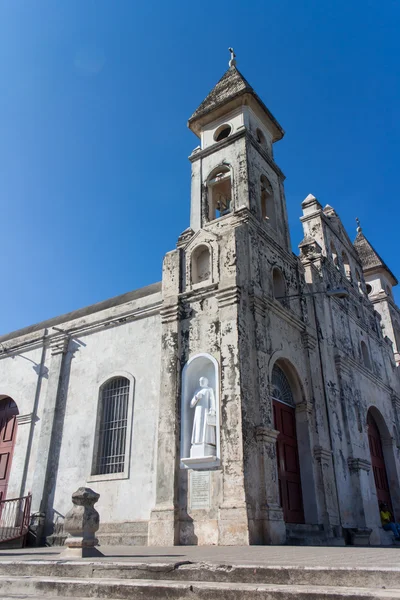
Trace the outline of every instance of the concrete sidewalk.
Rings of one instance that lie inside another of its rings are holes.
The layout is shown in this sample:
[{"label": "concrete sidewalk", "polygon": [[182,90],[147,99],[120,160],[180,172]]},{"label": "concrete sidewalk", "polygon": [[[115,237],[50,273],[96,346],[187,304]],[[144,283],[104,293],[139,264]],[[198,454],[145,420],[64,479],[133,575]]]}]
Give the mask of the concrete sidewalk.
[{"label": "concrete sidewalk", "polygon": [[[103,553],[104,557],[79,559],[79,562],[99,562],[133,564],[153,563],[172,564],[185,562],[234,565],[277,566],[310,567],[353,568],[387,568],[400,569],[400,549],[395,547],[383,548],[334,547],[266,546],[247,546],[243,547],[223,546],[184,546],[162,547],[132,546],[99,546],[98,549]],[[45,547],[10,550],[0,550],[0,561],[66,561],[78,559],[67,559],[59,555],[64,547]]]}]

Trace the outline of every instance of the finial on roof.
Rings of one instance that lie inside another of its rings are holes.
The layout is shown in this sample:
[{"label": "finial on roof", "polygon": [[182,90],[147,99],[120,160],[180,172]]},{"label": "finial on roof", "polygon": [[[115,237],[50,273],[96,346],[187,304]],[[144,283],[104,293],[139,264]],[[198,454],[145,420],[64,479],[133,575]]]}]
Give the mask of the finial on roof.
[{"label": "finial on roof", "polygon": [[228,49],[231,55],[229,63],[229,67],[236,66],[236,55],[234,52],[233,48],[228,48]]},{"label": "finial on roof", "polygon": [[359,218],[357,217],[356,216],[357,229],[357,233],[360,233],[362,230]]}]

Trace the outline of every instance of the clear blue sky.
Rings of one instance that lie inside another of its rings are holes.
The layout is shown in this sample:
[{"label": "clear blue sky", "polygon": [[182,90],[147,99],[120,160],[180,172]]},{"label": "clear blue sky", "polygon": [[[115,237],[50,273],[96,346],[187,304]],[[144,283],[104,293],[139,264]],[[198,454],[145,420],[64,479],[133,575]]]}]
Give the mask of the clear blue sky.
[{"label": "clear blue sky", "polygon": [[364,232],[399,278],[399,111],[400,3],[396,0],[259,0],[215,2],[107,0],[0,0],[0,188],[2,237],[0,334],[160,280],[162,258],[189,223],[190,164],[187,158],[198,141],[186,127],[186,121],[228,67],[228,46],[233,45],[238,57],[238,67],[287,132],[283,140],[275,146],[275,159],[286,175],[286,191],[293,248],[301,241],[300,203],[310,192],[337,209],[353,239],[356,215],[360,217]]}]

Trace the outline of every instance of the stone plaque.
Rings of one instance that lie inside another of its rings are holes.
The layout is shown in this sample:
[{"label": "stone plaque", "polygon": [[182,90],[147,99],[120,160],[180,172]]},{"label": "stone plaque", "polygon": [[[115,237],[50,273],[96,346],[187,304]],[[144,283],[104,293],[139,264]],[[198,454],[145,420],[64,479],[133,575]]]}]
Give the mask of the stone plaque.
[{"label": "stone plaque", "polygon": [[192,471],[190,474],[190,509],[210,509],[210,471]]}]

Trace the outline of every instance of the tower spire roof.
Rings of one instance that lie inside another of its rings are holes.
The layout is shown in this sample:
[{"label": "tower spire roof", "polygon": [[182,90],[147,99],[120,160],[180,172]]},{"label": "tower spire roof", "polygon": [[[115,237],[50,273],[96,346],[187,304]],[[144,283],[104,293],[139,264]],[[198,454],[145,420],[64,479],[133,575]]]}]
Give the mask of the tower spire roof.
[{"label": "tower spire roof", "polygon": [[245,78],[236,67],[236,56],[232,48],[229,49],[231,56],[228,69],[192,115],[188,121],[188,125],[195,133],[199,134],[199,129],[196,124],[200,121],[206,121],[209,114],[216,112],[223,106],[236,101],[240,103],[241,98],[246,95],[252,96],[271,121],[275,130],[274,141],[281,139],[285,133],[282,128]]},{"label": "tower spire roof", "polygon": [[387,265],[370,243],[365,236],[360,225],[358,217],[356,220],[358,226],[357,229],[357,235],[354,242],[354,246],[358,253],[364,272],[370,271],[383,270],[387,271],[387,272],[393,280],[393,284],[397,285],[398,281]]}]

